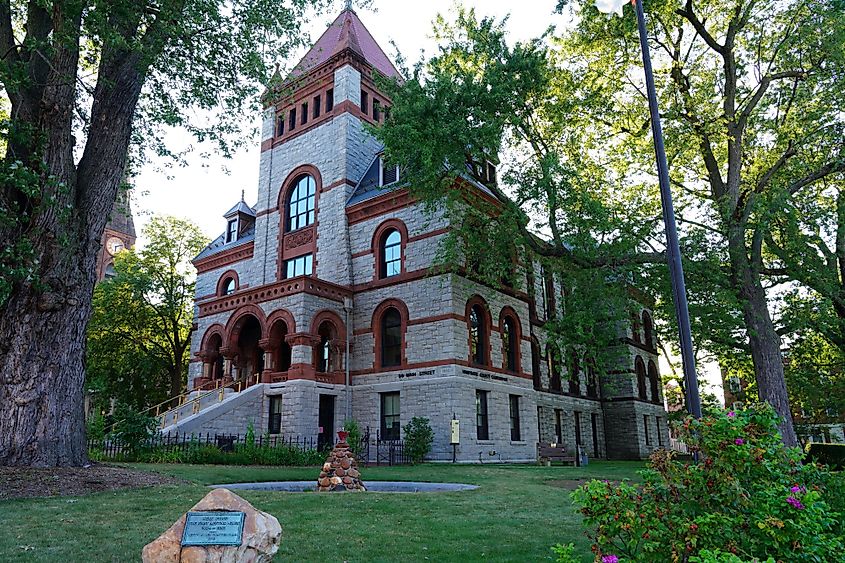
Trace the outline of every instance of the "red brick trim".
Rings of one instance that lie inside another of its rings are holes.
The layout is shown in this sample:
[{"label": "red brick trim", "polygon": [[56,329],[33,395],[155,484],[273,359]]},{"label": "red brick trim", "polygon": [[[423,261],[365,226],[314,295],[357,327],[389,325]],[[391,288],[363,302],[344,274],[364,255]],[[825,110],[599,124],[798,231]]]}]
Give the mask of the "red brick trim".
[{"label": "red brick trim", "polygon": [[300,293],[306,293],[342,303],[345,297],[352,297],[352,292],[349,288],[308,276],[301,276],[265,285],[225,297],[217,297],[198,304],[200,317],[232,310],[249,303],[261,303],[285,296]]},{"label": "red brick trim", "polygon": [[[500,334],[502,337],[503,350],[504,352],[504,322],[508,317],[513,321],[515,330],[515,361],[516,369],[514,373],[520,374],[523,372],[522,368],[521,345],[523,338],[523,334],[520,320],[518,315],[514,309],[509,306],[504,306],[500,313],[498,326]],[[502,356],[502,368],[507,371],[511,371],[507,369],[507,357],[503,352]]]},{"label": "red brick trim", "polygon": [[[488,304],[480,295],[475,294],[468,299],[465,309],[465,320],[467,328],[468,360],[467,358],[468,365],[486,368],[492,366],[491,348],[492,324],[492,318]],[[483,336],[484,354],[485,364],[478,364],[472,356],[470,317],[470,310],[477,305],[480,309],[482,318],[479,321],[480,327],[479,338]]]},{"label": "red brick trim", "polygon": [[[463,323],[467,322],[463,315],[453,313],[443,314],[425,317],[419,317],[415,319],[407,319],[407,326],[412,326],[440,322],[446,320],[454,320]],[[373,333],[373,324],[369,327],[365,327],[354,329],[354,334],[355,336]]]},{"label": "red brick trim", "polygon": [[336,331],[336,340],[345,345],[346,339],[346,330],[345,325],[338,313],[329,309],[322,309],[315,314],[312,320],[310,328],[310,334],[317,336],[319,328],[322,323],[327,321],[333,324]]},{"label": "red brick trim", "polygon": [[[416,242],[447,233],[451,230],[447,227],[445,227],[417,235],[408,237],[407,242],[409,243]],[[374,254],[376,250],[372,247],[352,254],[352,259]]]},{"label": "red brick trim", "polygon": [[[195,355],[199,359],[213,361],[219,353],[219,348],[225,344],[226,340],[226,329],[221,323],[214,323],[205,332],[201,340],[200,348]],[[210,341],[215,336],[220,336],[220,343],[217,349],[212,348]]]},{"label": "red brick trim", "polygon": [[384,369],[371,369],[355,370],[351,371],[351,376],[359,376],[396,371],[414,369],[421,369],[451,365],[455,365],[470,369],[496,373],[502,375],[524,379],[531,379],[524,374],[515,374],[496,367],[482,366],[475,365],[463,360],[450,358],[446,359],[422,362],[408,363],[405,367]]},{"label": "red brick trim", "polygon": [[237,309],[235,313],[231,315],[226,325],[226,330],[227,338],[225,342],[226,346],[231,349],[236,349],[238,346],[238,340],[243,324],[249,316],[255,317],[259,324],[260,328],[260,333],[259,340],[265,337],[267,333],[266,317],[263,311],[256,305],[252,304],[248,304]]},{"label": "red brick trim", "polygon": [[252,258],[254,249],[254,241],[249,241],[248,243],[236,246],[204,258],[199,259],[194,261],[193,264],[197,270],[198,274],[203,273]]},{"label": "red brick trim", "polygon": [[408,233],[406,225],[401,220],[395,219],[388,219],[379,225],[374,232],[371,242],[371,250],[374,255],[374,280],[383,279],[389,279],[389,277],[381,277],[382,267],[384,263],[384,259],[382,250],[385,236],[389,230],[395,230],[399,232],[400,236],[400,271],[399,276],[406,273],[406,247],[408,240]]},{"label": "red brick trim", "polygon": [[370,199],[351,206],[346,209],[347,221],[350,226],[369,219],[412,205],[416,201],[406,189],[398,189],[389,191]]},{"label": "red brick trim", "polygon": [[377,306],[373,313],[371,325],[374,338],[373,354],[374,352],[374,367],[377,369],[389,369],[382,366],[382,319],[385,312],[390,308],[394,308],[399,312],[401,321],[401,336],[402,334],[400,364],[397,366],[387,366],[391,369],[401,369],[407,366],[406,347],[407,349],[407,331],[409,314],[406,304],[398,299],[392,298],[384,301]]},{"label": "red brick trim", "polygon": [[229,269],[222,274],[218,280],[215,296],[224,296],[224,283],[227,279],[232,278],[234,279],[235,287],[234,291],[238,291],[240,288],[239,277],[237,272],[233,269]]},{"label": "red brick trim", "polygon": [[270,314],[271,315],[267,318],[266,325],[268,328],[268,335],[272,332],[275,324],[280,321],[285,322],[286,334],[296,333],[296,329],[295,318],[287,309],[279,309]]},{"label": "red brick trim", "polygon": [[[314,338],[315,343],[312,347],[312,364],[315,371],[319,363],[320,344],[319,329],[321,325],[327,322],[332,325],[334,333],[331,347],[329,372],[315,372],[321,375],[335,371],[343,364],[337,362],[337,358],[341,357],[345,354],[346,336],[346,329],[345,325],[338,314],[334,311],[327,309],[323,309],[315,314],[311,324],[310,333]],[[344,361],[350,360],[344,356]],[[336,361],[331,361],[333,356]]]}]

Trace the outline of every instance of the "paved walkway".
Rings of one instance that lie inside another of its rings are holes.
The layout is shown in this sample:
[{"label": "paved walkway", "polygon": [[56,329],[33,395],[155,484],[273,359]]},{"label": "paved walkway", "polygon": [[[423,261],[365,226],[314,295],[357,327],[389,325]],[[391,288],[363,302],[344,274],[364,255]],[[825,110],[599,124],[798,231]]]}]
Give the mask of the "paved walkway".
[{"label": "paved walkway", "polygon": [[[404,482],[396,481],[364,481],[365,486],[369,492],[389,492],[410,493],[433,492],[451,492],[478,489],[476,485],[457,483]],[[288,481],[228,484],[211,485],[212,488],[225,488],[233,490],[259,490],[266,491],[299,492],[314,491],[317,485],[315,480],[309,481]]]}]

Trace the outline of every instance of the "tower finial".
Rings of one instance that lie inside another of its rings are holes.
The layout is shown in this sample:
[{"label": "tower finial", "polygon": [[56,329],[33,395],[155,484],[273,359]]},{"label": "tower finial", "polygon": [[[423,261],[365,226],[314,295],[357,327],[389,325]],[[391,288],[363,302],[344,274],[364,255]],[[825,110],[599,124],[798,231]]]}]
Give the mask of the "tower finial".
[{"label": "tower finial", "polygon": [[345,10],[347,11],[351,11],[352,9],[352,0],[346,0],[345,5]]},{"label": "tower finial", "polygon": [[241,200],[241,202],[244,202],[244,199],[245,191],[246,190],[242,189]]}]

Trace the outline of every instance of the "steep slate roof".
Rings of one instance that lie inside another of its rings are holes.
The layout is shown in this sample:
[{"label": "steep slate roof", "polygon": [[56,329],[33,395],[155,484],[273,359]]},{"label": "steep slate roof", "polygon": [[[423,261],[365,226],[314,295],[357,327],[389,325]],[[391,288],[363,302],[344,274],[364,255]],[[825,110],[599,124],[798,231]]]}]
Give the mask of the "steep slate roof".
[{"label": "steep slate roof", "polygon": [[295,78],[322,64],[334,55],[348,48],[355,52],[362,57],[377,70],[389,77],[402,78],[389,58],[384,52],[353,10],[347,9],[342,12],[322,35],[308,52],[294,68],[289,78]]},{"label": "steep slate roof", "polygon": [[237,240],[230,243],[225,243],[225,233],[220,235],[201,251],[193,260],[201,259],[215,254],[223,250],[236,247],[247,243],[254,240],[255,236],[255,227],[254,224],[248,227],[245,232],[241,234]]},{"label": "steep slate roof", "polygon": [[256,215],[255,211],[242,200],[233,207],[223,215],[224,218],[228,218],[240,213],[253,217],[257,216]]}]

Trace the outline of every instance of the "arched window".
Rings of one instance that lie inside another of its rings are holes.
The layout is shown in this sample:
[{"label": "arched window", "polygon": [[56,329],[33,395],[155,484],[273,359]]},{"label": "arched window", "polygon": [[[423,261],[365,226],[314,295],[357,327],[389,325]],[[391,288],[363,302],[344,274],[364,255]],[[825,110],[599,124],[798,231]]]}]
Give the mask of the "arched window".
[{"label": "arched window", "polygon": [[549,383],[550,391],[560,393],[562,392],[561,374],[560,373],[558,363],[555,357],[554,350],[551,344],[547,344],[546,350],[548,367],[550,383]]},{"label": "arched window", "polygon": [[659,376],[657,368],[655,362],[650,360],[648,364],[648,375],[650,383],[651,394],[651,398],[654,403],[660,403],[659,386]]},{"label": "arched window", "polygon": [[315,200],[316,184],[313,177],[309,175],[303,175],[296,181],[295,185],[292,189],[288,199],[287,222],[286,231],[294,231],[310,225],[314,223],[315,215]]},{"label": "arched window", "polygon": [[637,380],[638,395],[640,399],[647,400],[646,379],[646,370],[645,365],[641,357],[637,355],[635,362],[635,368]]},{"label": "arched window", "polygon": [[541,377],[541,362],[539,345],[533,336],[531,341],[532,363],[532,372],[534,388],[538,390],[542,388]]},{"label": "arched window", "polygon": [[639,317],[635,312],[631,312],[631,327],[632,335],[634,342],[638,343],[642,343],[641,328]]},{"label": "arched window", "polygon": [[518,372],[517,359],[518,344],[517,339],[517,332],[514,320],[510,317],[505,317],[502,327],[502,336],[503,356],[505,367],[508,371]]},{"label": "arched window", "polygon": [[390,307],[383,313],[381,321],[381,363],[382,367],[391,367],[401,365],[402,351],[402,324],[400,312],[395,307]]},{"label": "arched window", "polygon": [[324,373],[331,371],[333,368],[333,361],[334,361],[332,348],[336,334],[335,328],[332,323],[326,321],[320,324],[318,335],[320,339],[319,345],[316,351],[317,358],[317,372]]},{"label": "arched window", "polygon": [[104,278],[107,279],[112,279],[116,277],[117,273],[114,267],[113,263],[111,263],[107,265],[107,266],[104,273]]},{"label": "arched window", "polygon": [[642,316],[642,320],[644,336],[644,344],[649,348],[654,348],[653,333],[653,326],[652,319],[650,315],[647,311],[643,311]]},{"label": "arched window", "polygon": [[402,238],[400,232],[396,229],[390,228],[382,237],[380,248],[381,257],[380,278],[385,278],[401,274],[402,259],[401,254],[401,246]]},{"label": "arched window", "polygon": [[487,331],[484,311],[480,303],[472,306],[469,316],[470,344],[470,354],[473,362],[480,365],[486,365],[486,359]]},{"label": "arched window", "polygon": [[225,280],[222,285],[222,295],[229,295],[235,292],[236,287],[236,283],[234,279],[230,277]]}]

